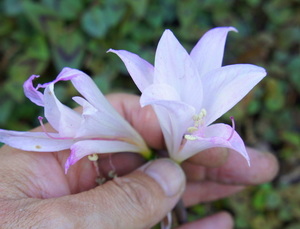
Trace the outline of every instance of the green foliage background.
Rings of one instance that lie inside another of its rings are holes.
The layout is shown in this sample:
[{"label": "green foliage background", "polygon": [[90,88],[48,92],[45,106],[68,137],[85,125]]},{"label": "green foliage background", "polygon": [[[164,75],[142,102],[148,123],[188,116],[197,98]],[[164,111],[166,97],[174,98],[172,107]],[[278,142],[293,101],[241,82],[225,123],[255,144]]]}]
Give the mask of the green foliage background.
[{"label": "green foliage background", "polygon": [[[281,168],[279,176],[272,183],[250,188],[234,197],[211,204],[200,205],[190,209],[190,218],[197,218],[221,209],[227,209],[235,216],[237,229],[279,229],[283,228],[292,229],[300,228],[300,98],[300,1],[260,0],[184,0],[178,1],[164,0],[43,0],[2,0],[0,6],[0,126],[5,129],[26,130],[38,124],[36,117],[43,111],[24,97],[22,84],[31,74],[42,75],[40,82],[52,81],[64,66],[78,68],[91,75],[104,93],[119,91],[138,93],[121,61],[115,55],[105,53],[109,48],[130,50],[153,63],[155,48],[162,33],[166,28],[170,28],[189,51],[205,31],[217,26],[234,26],[239,30],[239,34],[229,33],[225,56],[224,64],[241,63],[251,63],[265,67],[269,75],[241,102],[222,119],[227,122],[229,116],[234,115],[240,132],[247,144],[276,154],[280,161]],[[76,93],[72,87],[58,84],[56,91],[63,102],[68,103],[72,95]]]}]

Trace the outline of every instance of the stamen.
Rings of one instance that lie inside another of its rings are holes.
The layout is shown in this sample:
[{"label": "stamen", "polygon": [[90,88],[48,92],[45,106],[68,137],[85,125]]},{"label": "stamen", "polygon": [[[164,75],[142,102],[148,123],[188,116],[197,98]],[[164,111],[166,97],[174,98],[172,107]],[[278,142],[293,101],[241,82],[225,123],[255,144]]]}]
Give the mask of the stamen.
[{"label": "stamen", "polygon": [[230,136],[227,140],[228,141],[230,141],[234,134],[235,130],[235,125],[234,118],[232,115],[230,118],[232,122],[232,130]]},{"label": "stamen", "polygon": [[160,228],[163,229],[171,229],[172,225],[172,212],[168,212],[167,216],[165,216],[165,218],[161,221]]},{"label": "stamen", "polygon": [[[190,127],[187,128],[187,132],[191,133],[191,134],[199,130],[199,126],[201,129],[203,125],[204,127],[204,119],[207,114],[207,113],[206,109],[202,108],[198,115],[193,115],[192,120],[193,118],[194,124],[194,126]],[[185,139],[190,140],[196,140],[197,138],[197,137],[190,135],[184,135]]]},{"label": "stamen", "polygon": [[99,157],[98,156],[97,154],[91,154],[93,155],[88,155],[88,159],[91,161],[97,161]]},{"label": "stamen", "polygon": [[47,131],[42,121],[43,119],[43,117],[39,116],[38,119],[43,130],[47,137],[51,138],[52,139],[64,140],[65,139],[72,139],[70,138],[64,138],[51,136]]},{"label": "stamen", "polygon": [[198,128],[196,127],[190,127],[186,130],[190,133],[192,133],[198,130]]},{"label": "stamen", "polygon": [[193,119],[195,122],[200,120],[201,119],[200,115],[195,115],[194,114]]},{"label": "stamen", "polygon": [[107,155],[109,156],[109,163],[112,169],[112,171],[110,171],[116,175],[114,176],[118,175],[114,172],[116,172],[116,168],[113,163],[112,158],[112,154]]},{"label": "stamen", "polygon": [[185,139],[193,141],[193,140],[197,140],[198,138],[196,136],[192,135],[186,135],[188,134],[184,135],[184,137]]}]

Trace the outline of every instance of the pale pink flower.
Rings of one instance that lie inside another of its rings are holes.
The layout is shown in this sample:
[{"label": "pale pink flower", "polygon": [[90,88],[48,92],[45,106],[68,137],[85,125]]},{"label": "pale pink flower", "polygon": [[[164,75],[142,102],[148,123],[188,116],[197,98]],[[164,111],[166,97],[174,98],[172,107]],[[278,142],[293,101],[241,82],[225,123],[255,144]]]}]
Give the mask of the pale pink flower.
[{"label": "pale pink flower", "polygon": [[[32,75],[24,84],[24,90],[25,94],[31,101],[40,106],[44,107],[44,113],[46,118],[50,124],[57,132],[50,133],[45,130],[42,132],[25,132],[5,130],[0,130],[0,141],[15,148],[27,151],[48,152],[60,151],[67,149],[71,149],[71,153],[65,164],[65,172],[72,165],[85,156],[100,153],[127,152],[133,152],[140,153],[147,157],[149,156],[150,152],[141,136],[133,128],[109,103],[89,76],[79,70],[68,68],[64,68],[54,81],[42,85],[38,85],[35,89],[33,86],[33,80],[40,76]],[[54,94],[54,84],[60,81],[70,81],[82,96],[73,97],[73,100],[82,107],[82,112],[78,112],[61,103]],[[44,87],[44,94],[38,90]]]},{"label": "pale pink flower", "polygon": [[122,50],[109,50],[121,58],[134,81],[142,93],[140,102],[142,106],[152,105],[156,113],[160,123],[170,157],[180,162],[206,149],[214,147],[224,147],[232,149],[240,153],[249,162],[249,158],[243,141],[236,131],[230,126],[222,123],[211,124],[218,118],[234,106],[238,102],[266,75],[266,71],[260,67],[248,64],[241,64],[222,66],[222,62],[226,38],[229,31],[237,31],[232,27],[220,27],[208,31],[199,41],[189,55],[169,29],[164,32],[159,42],[156,53],[154,66],[135,54]]}]

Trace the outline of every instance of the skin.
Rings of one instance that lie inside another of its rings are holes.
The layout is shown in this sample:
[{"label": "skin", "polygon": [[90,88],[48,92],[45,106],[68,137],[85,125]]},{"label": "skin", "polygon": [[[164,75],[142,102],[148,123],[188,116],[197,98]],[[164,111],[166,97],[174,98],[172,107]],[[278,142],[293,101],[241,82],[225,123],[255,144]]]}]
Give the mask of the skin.
[{"label": "skin", "polygon": [[[215,148],[198,154],[183,163],[181,168],[168,159],[161,159],[145,164],[144,159],[137,154],[129,153],[123,153],[108,155],[101,155],[99,160],[100,176],[109,179],[108,173],[115,167],[118,178],[111,179],[98,187],[95,182],[97,175],[94,163],[84,158],[71,167],[67,175],[64,174],[64,164],[69,154],[69,151],[46,153],[26,152],[5,146],[0,149],[0,222],[1,228],[128,228],[150,228],[162,220],[178,201],[181,196],[186,206],[191,206],[203,202],[213,201],[234,194],[249,185],[256,185],[272,180],[278,171],[278,162],[272,154],[259,152],[253,149],[248,149],[252,166],[248,167],[246,161],[237,153],[227,150]],[[106,97],[113,105],[131,124],[143,137],[149,146],[157,150],[164,150],[164,145],[163,137],[156,116],[150,107],[140,108],[138,96],[123,94],[111,94]],[[179,226],[178,229],[188,229],[199,228],[208,229],[217,228],[228,229],[233,228],[233,219],[228,213],[222,212],[194,222]]]}]

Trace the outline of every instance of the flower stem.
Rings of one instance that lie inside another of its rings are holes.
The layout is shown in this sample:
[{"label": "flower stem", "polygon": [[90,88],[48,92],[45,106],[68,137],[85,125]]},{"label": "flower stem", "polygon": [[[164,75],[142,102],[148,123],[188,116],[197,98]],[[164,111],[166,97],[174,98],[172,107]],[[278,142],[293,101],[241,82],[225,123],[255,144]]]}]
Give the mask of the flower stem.
[{"label": "flower stem", "polygon": [[186,223],[187,223],[188,219],[187,221],[187,212],[183,202],[182,198],[181,198],[176,205],[173,210],[175,214],[177,221],[178,225],[182,225]]}]

